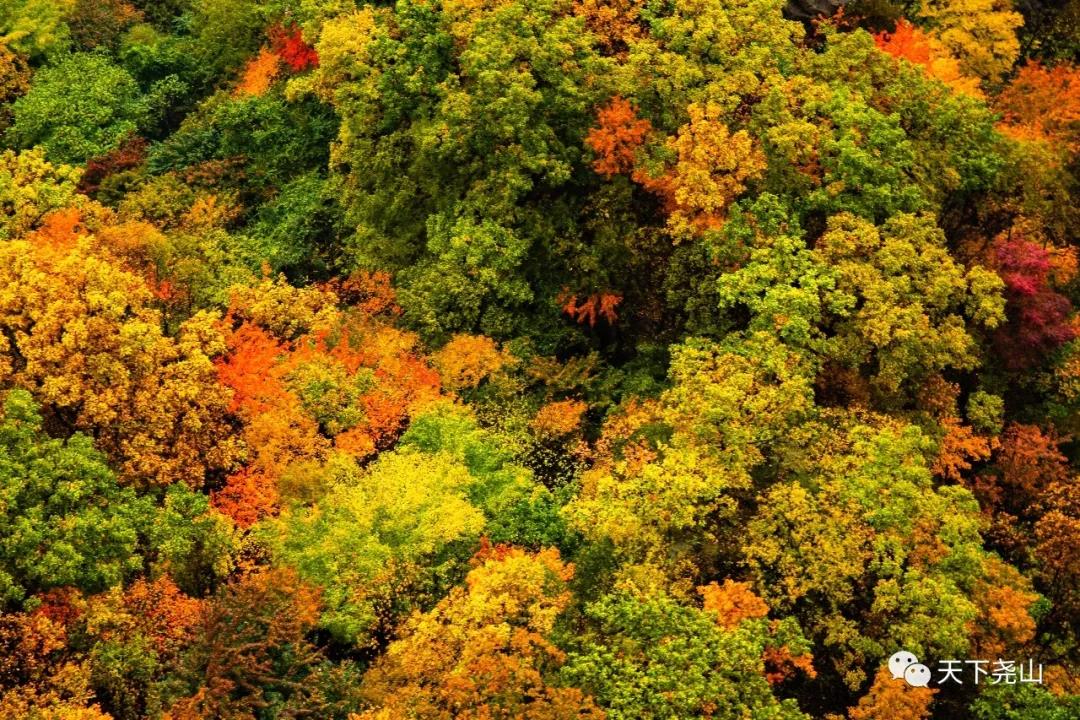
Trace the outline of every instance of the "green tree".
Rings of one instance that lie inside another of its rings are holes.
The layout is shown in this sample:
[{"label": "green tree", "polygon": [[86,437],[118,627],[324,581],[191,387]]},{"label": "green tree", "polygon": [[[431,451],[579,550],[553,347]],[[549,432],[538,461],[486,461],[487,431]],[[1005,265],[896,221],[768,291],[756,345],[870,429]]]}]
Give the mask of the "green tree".
[{"label": "green tree", "polygon": [[44,68],[35,75],[29,92],[13,104],[14,122],[8,131],[8,138],[19,147],[43,146],[50,161],[77,164],[116,148],[124,138],[138,131],[147,118],[148,104],[134,79],[105,56],[92,53],[78,53],[61,60],[57,65]]},{"label": "green tree", "polygon": [[78,433],[67,440],[50,439],[44,432],[42,417],[28,392],[14,389],[5,395],[0,423],[0,538],[0,596],[5,604],[18,603],[31,594],[48,588],[71,585],[90,592],[102,591],[130,577],[144,566],[139,551],[139,530],[152,512],[151,504],[120,484],[88,437]]},{"label": "green tree", "polygon": [[802,713],[793,700],[777,700],[765,676],[764,653],[769,644],[783,645],[793,653],[805,652],[808,646],[795,624],[788,619],[772,630],[763,619],[744,620],[734,628],[723,628],[706,611],[680,604],[670,597],[636,597],[614,593],[586,607],[585,614],[591,629],[570,642],[572,648],[561,674],[565,681],[590,692],[612,720],[632,720],[645,717],[666,720],[714,719],[719,720],[805,720],[808,716]]},{"label": "green tree", "polygon": [[959,657],[969,649],[969,625],[979,611],[974,601],[975,583],[987,573],[988,554],[982,548],[979,506],[969,491],[957,486],[934,487],[926,456],[933,444],[917,428],[887,421],[880,427],[868,427],[833,416],[829,421],[847,429],[839,431],[823,426],[815,433],[799,433],[811,451],[804,469],[762,493],[757,511],[747,527],[743,551],[755,577],[758,592],[780,616],[797,618],[820,649],[814,655],[853,690],[867,680],[868,670],[901,647],[921,657]]},{"label": "green tree", "polygon": [[465,467],[450,457],[405,450],[384,454],[369,468],[361,470],[351,457],[336,455],[324,471],[330,475],[327,494],[311,508],[297,507],[283,513],[280,519],[267,522],[264,530],[278,562],[296,568],[301,578],[326,588],[320,624],[342,642],[365,645],[379,625],[393,620],[386,613],[409,605],[410,598],[400,591],[414,581],[420,563],[439,565],[441,551],[454,541],[476,540],[484,526],[484,515],[467,500],[467,491],[472,479]]}]

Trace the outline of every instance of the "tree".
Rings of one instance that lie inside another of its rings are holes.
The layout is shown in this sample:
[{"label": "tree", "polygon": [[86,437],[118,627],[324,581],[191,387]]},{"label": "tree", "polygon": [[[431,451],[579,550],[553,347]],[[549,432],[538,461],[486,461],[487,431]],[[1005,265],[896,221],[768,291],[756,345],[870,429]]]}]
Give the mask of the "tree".
[{"label": "tree", "polygon": [[1056,696],[1047,690],[1037,686],[1028,684],[1011,686],[1005,685],[989,686],[982,691],[972,705],[973,717],[978,720],[1066,720],[1080,710],[1080,697],[1073,695]]},{"label": "tree", "polygon": [[651,122],[637,117],[635,107],[625,99],[616,96],[597,112],[597,127],[591,128],[586,138],[586,143],[597,156],[593,163],[593,169],[598,173],[609,178],[617,174],[629,173],[637,163],[637,151],[643,144],[652,130]]},{"label": "tree", "polygon": [[208,717],[241,720],[264,712],[277,717],[292,718],[315,716],[328,717],[348,708],[348,702],[332,695],[324,683],[325,658],[306,636],[315,627],[319,614],[321,591],[304,583],[289,569],[258,571],[245,575],[222,589],[205,605],[196,625],[194,642],[182,659],[182,674],[192,694],[177,700],[164,716],[170,720],[191,720]]},{"label": "tree", "polygon": [[586,616],[594,627],[575,642],[561,676],[593,694],[612,720],[648,717],[670,719],[712,718],[727,719],[768,717],[792,720],[807,718],[792,700],[777,701],[766,679],[764,655],[768,643],[789,644],[795,651],[806,648],[805,642],[790,622],[772,630],[784,640],[774,639],[765,620],[747,618],[726,627],[707,611],[681,605],[670,598],[610,595],[586,607]]},{"label": "tree", "polygon": [[43,420],[29,393],[14,389],[5,394],[0,432],[0,484],[4,501],[0,505],[0,525],[4,539],[0,545],[0,600],[5,606],[19,605],[31,594],[54,587],[73,586],[91,592],[105,590],[131,577],[144,565],[139,554],[139,532],[153,508],[128,488],[121,488],[102,455],[93,448],[90,439],[78,433],[66,441],[50,439],[43,431]]},{"label": "tree", "polygon": [[484,525],[484,516],[465,497],[472,479],[465,467],[450,458],[407,450],[382,454],[370,468],[362,471],[347,457],[332,458],[327,468],[326,495],[312,508],[294,507],[266,528],[276,561],[296,569],[301,578],[326,588],[325,608],[319,622],[341,642],[362,645],[370,643],[373,634],[392,620],[392,608],[409,607],[409,597],[400,591],[412,579],[407,576],[427,563],[436,564],[442,550],[453,543],[477,538]]},{"label": "tree", "polygon": [[927,21],[940,41],[961,63],[966,73],[979,76],[994,84],[1011,68],[1019,53],[1019,43],[1015,32],[1023,23],[1022,15],[1014,11],[1010,0],[923,0],[919,16]]},{"label": "tree", "polygon": [[880,48],[889,54],[917,65],[921,65],[930,76],[936,78],[956,91],[976,97],[983,97],[978,78],[965,77],[961,72],[958,61],[948,52],[939,40],[927,34],[906,20],[899,19],[892,33],[883,31],[875,35],[875,41]]},{"label": "tree", "polygon": [[46,606],[30,612],[0,614],[0,719],[5,720],[20,720],[24,718],[41,718],[51,720],[112,720],[93,700],[93,692],[90,686],[90,669],[78,656],[72,657],[65,648],[69,638],[69,629],[62,618],[52,618]]},{"label": "tree", "polygon": [[772,486],[760,496],[757,513],[748,525],[743,550],[753,573],[756,590],[780,616],[797,618],[821,650],[815,653],[816,660],[850,688],[858,688],[867,678],[867,668],[875,666],[899,647],[921,656],[962,657],[969,647],[969,624],[976,620],[975,583],[987,575],[989,566],[979,533],[982,523],[976,501],[968,491],[958,486],[934,486],[925,453],[933,445],[916,427],[887,422],[878,428],[849,424],[844,440],[827,427],[805,439],[820,448],[820,456],[792,479]]},{"label": "tree", "polygon": [[364,677],[363,694],[371,708],[355,717],[361,720],[392,720],[398,718],[534,718],[538,719],[603,718],[604,714],[582,691],[555,683],[551,677],[565,656],[548,638],[557,618],[571,600],[566,586],[574,569],[561,561],[556,550],[547,550],[533,555],[516,548],[495,548],[489,556],[477,558],[478,564],[467,576],[465,587],[455,587],[431,612],[414,614],[401,629],[401,635]]},{"label": "tree", "polygon": [[19,97],[25,94],[29,87],[31,74],[25,58],[13,52],[0,42],[0,134],[6,131],[12,120],[9,104]]},{"label": "tree", "polygon": [[0,156],[0,202],[3,209],[0,219],[0,241],[19,238],[38,226],[46,215],[54,211],[68,207],[77,199],[75,193],[80,174],[79,170],[67,165],[53,165],[46,160],[44,152],[38,148],[17,153],[6,149]]},{"label": "tree", "polygon": [[746,188],[747,183],[757,179],[765,169],[765,158],[748,133],[742,129],[732,133],[723,121],[721,106],[692,104],[686,109],[690,121],[679,129],[677,136],[668,140],[668,148],[678,157],[669,175],[659,178],[650,177],[645,170],[636,175],[649,187],[655,187],[672,207],[671,228],[676,235],[717,227],[725,219],[726,209]]},{"label": "tree", "polygon": [[838,276],[836,291],[828,301],[839,309],[825,353],[836,361],[853,368],[872,366],[871,382],[885,395],[895,395],[907,384],[917,382],[945,368],[972,369],[979,363],[978,347],[972,333],[975,327],[995,328],[1001,323],[1004,303],[1000,294],[1001,282],[992,272],[978,265],[967,269],[951,258],[946,247],[944,235],[929,216],[902,215],[892,218],[880,229],[865,221],[846,214],[830,218],[826,232],[813,251],[820,261],[834,267]]},{"label": "tree", "polygon": [[90,599],[83,618],[86,633],[94,642],[89,654],[90,678],[96,697],[116,720],[130,720],[159,714],[163,711],[162,702],[169,693],[170,676],[182,655],[195,639],[195,630],[205,609],[205,601],[186,596],[166,574],[152,581],[141,578],[124,591],[118,588]]},{"label": "tree", "polygon": [[63,21],[65,15],[72,7],[75,0],[13,0],[0,7],[0,44],[8,46],[17,52],[36,57],[47,56],[51,57],[66,49],[69,42],[69,29]]},{"label": "tree", "polygon": [[812,409],[810,365],[800,356],[761,332],[734,343],[732,337],[722,345],[697,338],[672,348],[671,387],[654,405],[631,404],[608,420],[601,442],[611,450],[599,452],[597,462],[582,477],[580,494],[567,505],[566,512],[571,523],[590,540],[612,542],[624,558],[634,562],[658,562],[671,572],[703,545],[715,542],[735,518],[739,498],[749,492],[752,472],[764,462],[770,448],[788,429],[798,424]]},{"label": "tree", "polygon": [[67,234],[58,249],[40,239],[0,244],[0,274],[5,290],[0,296],[0,380],[30,389],[52,423],[67,431],[82,430],[92,435],[98,448],[110,455],[125,483],[163,486],[180,480],[201,487],[208,474],[231,469],[241,451],[228,415],[229,391],[218,384],[211,358],[226,349],[212,313],[200,313],[184,322],[175,338],[163,333],[161,315],[145,282],[96,246],[94,236]]},{"label": "tree", "polygon": [[566,0],[548,0],[538,3],[451,3],[440,10],[418,3],[406,3],[395,14],[376,8],[343,15],[325,24],[317,50],[321,61],[313,85],[340,113],[344,135],[332,164],[342,189],[348,224],[357,229],[347,261],[358,268],[398,270],[399,297],[407,319],[438,344],[461,332],[507,338],[528,325],[529,310],[547,307],[545,323],[557,323],[557,310],[542,303],[541,289],[556,295],[558,287],[549,288],[550,266],[541,270],[546,245],[565,227],[569,233],[575,199],[560,195],[556,207],[534,201],[578,182],[573,173],[594,108],[610,92],[584,78],[603,79],[605,66]]},{"label": "tree", "polygon": [[995,264],[1005,284],[1007,300],[1006,308],[1008,323],[999,330],[997,340],[1007,366],[1014,369],[1029,367],[1039,362],[1050,351],[1074,338],[1076,333],[1070,323],[1072,306],[1068,298],[1054,290],[1051,284],[1052,267],[1050,253],[1039,245],[1020,237],[1013,238],[1003,237],[995,245]]},{"label": "tree", "polygon": [[857,706],[850,708],[847,716],[852,720],[925,720],[930,717],[932,701],[938,690],[933,688],[909,686],[906,682],[899,682],[894,679],[888,668],[883,667],[878,671],[869,690],[859,701]]},{"label": "tree", "polygon": [[113,49],[119,42],[120,36],[126,28],[142,20],[141,12],[125,0],[74,0],[74,4],[66,15],[65,19],[74,45],[82,50],[92,50],[96,48]]},{"label": "tree", "polygon": [[1059,64],[1052,67],[1045,66],[1038,62],[1029,62],[1020,69],[995,100],[995,106],[1002,112],[1006,132],[1024,138],[1043,140],[1056,146],[1061,146],[1074,155],[1080,149],[1080,139],[1076,127],[1080,119],[1080,79],[1077,68],[1068,64]]},{"label": "tree", "polygon": [[114,149],[128,136],[138,131],[146,120],[149,107],[136,82],[127,72],[102,55],[91,53],[77,53],[61,61],[55,66],[44,68],[35,75],[29,92],[13,104],[14,121],[8,131],[8,136],[19,147],[28,148],[37,145],[44,147],[51,161],[78,164]]}]

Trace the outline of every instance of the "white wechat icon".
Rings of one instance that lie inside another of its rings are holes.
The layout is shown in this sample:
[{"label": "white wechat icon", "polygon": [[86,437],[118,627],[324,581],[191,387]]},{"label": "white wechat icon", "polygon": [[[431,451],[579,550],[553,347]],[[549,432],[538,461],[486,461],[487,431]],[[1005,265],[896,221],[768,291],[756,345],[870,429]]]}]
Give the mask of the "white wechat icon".
[{"label": "white wechat icon", "polygon": [[931,675],[931,670],[925,665],[917,663],[906,666],[904,673],[904,678],[908,684],[914,687],[927,687],[930,681]]},{"label": "white wechat icon", "polygon": [[903,650],[893,653],[888,662],[888,666],[893,679],[905,679],[905,671],[908,667],[919,663],[918,659],[913,653]]}]

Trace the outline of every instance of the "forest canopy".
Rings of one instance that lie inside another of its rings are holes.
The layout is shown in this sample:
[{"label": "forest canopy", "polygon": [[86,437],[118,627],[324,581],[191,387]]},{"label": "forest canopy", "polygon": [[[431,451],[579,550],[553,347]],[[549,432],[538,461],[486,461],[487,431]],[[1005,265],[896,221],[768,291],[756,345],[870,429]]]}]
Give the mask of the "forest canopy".
[{"label": "forest canopy", "polygon": [[0,720],[511,720],[1072,720],[1080,716],[1080,102],[1080,0],[0,0]]}]

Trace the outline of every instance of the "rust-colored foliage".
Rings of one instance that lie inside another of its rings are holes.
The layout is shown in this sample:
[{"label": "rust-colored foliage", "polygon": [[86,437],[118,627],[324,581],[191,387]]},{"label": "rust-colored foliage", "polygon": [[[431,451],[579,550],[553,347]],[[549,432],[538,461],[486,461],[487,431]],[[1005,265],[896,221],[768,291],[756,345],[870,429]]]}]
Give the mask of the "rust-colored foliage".
[{"label": "rust-colored foliage", "polygon": [[579,0],[575,4],[574,13],[585,20],[586,28],[595,35],[600,46],[606,53],[620,55],[625,53],[630,43],[641,35],[640,18],[642,0]]},{"label": "rust-colored foliage", "polygon": [[1050,68],[1034,60],[1024,65],[996,99],[995,106],[1003,115],[1002,130],[1021,139],[1036,139],[1058,145],[1073,153],[1080,151],[1080,69],[1066,62]]},{"label": "rust-colored foliage", "polygon": [[74,0],[65,20],[70,30],[72,38],[79,47],[87,49],[116,44],[124,29],[143,20],[143,13],[131,3],[124,0]]},{"label": "rust-colored foliage", "polygon": [[59,720],[111,720],[93,701],[89,668],[66,652],[68,633],[62,622],[52,618],[48,613],[40,609],[27,613],[0,614],[0,720],[25,720],[29,718],[55,718]]},{"label": "rust-colored foliage", "polygon": [[114,150],[102,156],[89,160],[78,185],[78,192],[93,196],[100,188],[102,183],[106,178],[124,171],[136,169],[145,162],[149,145],[147,140],[138,136],[132,136],[126,140]]},{"label": "rust-colored foliage", "polygon": [[158,653],[163,656],[174,656],[192,640],[194,631],[205,605],[205,601],[185,595],[167,574],[151,581],[141,579],[137,581],[123,593],[123,607],[151,642]]},{"label": "rust-colored foliage", "polygon": [[597,156],[593,163],[593,167],[596,172],[609,178],[615,175],[629,172],[635,167],[637,150],[645,141],[652,129],[651,123],[646,119],[637,118],[635,107],[627,100],[616,95],[609,103],[598,111],[598,126],[590,130],[586,138],[586,143]]},{"label": "rust-colored foliage", "polygon": [[798,675],[802,674],[811,679],[817,677],[817,672],[813,664],[813,656],[807,652],[795,656],[785,644],[778,647],[766,646],[763,656],[766,680],[773,685],[781,683]]},{"label": "rust-colored foliage", "polygon": [[1035,523],[1035,552],[1040,565],[1040,574],[1061,616],[1075,618],[1080,611],[1080,482],[1075,475],[1057,480],[1048,486],[1039,503],[1044,515]]},{"label": "rust-colored foliage", "polygon": [[280,498],[275,479],[256,468],[249,466],[242,469],[228,477],[224,487],[211,493],[212,504],[218,510],[231,518],[238,527],[247,528],[263,518],[274,515],[279,507]]},{"label": "rust-colored foliage", "polygon": [[26,93],[30,86],[31,72],[25,58],[13,52],[0,42],[0,132],[4,131],[10,124],[12,117],[10,105],[14,100]]},{"label": "rust-colored foliage", "polygon": [[341,302],[368,316],[385,315],[393,317],[400,315],[401,310],[396,301],[396,295],[390,274],[380,271],[374,272],[363,270],[357,270],[343,280],[334,279],[326,284],[326,289],[340,298]]},{"label": "rust-colored foliage", "polygon": [[622,296],[616,293],[608,292],[595,293],[588,296],[579,302],[576,296],[565,292],[559,298],[564,313],[580,324],[587,324],[591,327],[595,327],[597,320],[601,318],[610,325],[614,325],[618,319],[617,308],[622,302]]},{"label": "rust-colored foliage", "polygon": [[1064,440],[1052,430],[1044,430],[1038,426],[1013,423],[1006,428],[1001,439],[1001,446],[995,456],[995,462],[1000,472],[1000,486],[1001,496],[997,499],[1007,501],[1007,506],[1022,511],[1033,511],[1040,496],[1049,486],[1069,481],[1069,470],[1066,457],[1061,453],[1059,446]]},{"label": "rust-colored foliage", "polygon": [[252,414],[270,411],[278,407],[286,396],[286,391],[275,369],[287,348],[263,328],[253,324],[245,323],[228,335],[229,353],[215,361],[218,376],[222,383],[231,388],[233,392],[230,410],[234,412],[240,410]]},{"label": "rust-colored foliage", "polygon": [[973,462],[986,460],[990,457],[992,449],[996,446],[996,439],[977,434],[971,427],[962,423],[957,417],[947,417],[940,422],[945,433],[939,444],[938,454],[931,468],[934,474],[951,481],[958,482],[962,479],[964,472],[971,470]]},{"label": "rust-colored foliage", "polygon": [[874,36],[875,42],[879,48],[896,57],[907,60],[912,63],[928,67],[932,58],[932,53],[929,39],[921,30],[905,19],[901,18],[897,22],[894,32],[882,31]]},{"label": "rust-colored foliage", "polygon": [[[306,636],[317,622],[321,605],[321,592],[299,580],[295,572],[288,569],[266,569],[248,574],[226,587],[206,604],[198,620],[194,646],[187,656],[187,673],[196,689],[193,694],[176,702],[166,716],[172,720],[192,720],[211,717],[232,718],[254,717],[254,713],[269,706],[271,697],[276,694],[293,699],[302,707],[312,690],[303,680],[319,663],[322,655]],[[308,714],[318,715],[319,708],[304,707]]]}]

